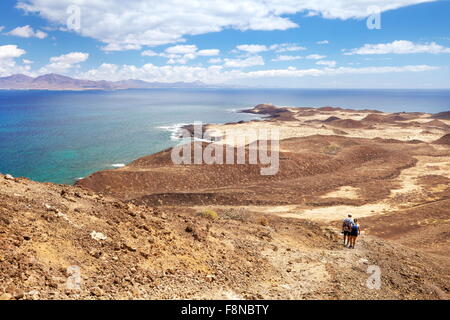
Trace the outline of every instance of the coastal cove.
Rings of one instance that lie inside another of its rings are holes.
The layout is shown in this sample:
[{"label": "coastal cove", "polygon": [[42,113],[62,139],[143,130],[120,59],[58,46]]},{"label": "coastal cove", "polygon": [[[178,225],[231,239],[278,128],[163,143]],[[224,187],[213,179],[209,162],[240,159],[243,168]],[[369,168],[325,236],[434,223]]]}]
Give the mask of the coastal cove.
[{"label": "coastal cove", "polygon": [[357,109],[370,108],[388,112],[417,111],[436,113],[450,109],[450,90],[333,90],[299,89],[203,89],[158,89],[107,91],[0,91],[0,172],[29,178],[37,181],[70,184],[96,171],[120,167],[137,158],[154,153],[173,146],[178,143],[173,134],[179,126],[199,121],[206,123],[222,123],[256,119],[259,115],[235,112],[240,109],[250,108],[260,103],[272,103],[279,106],[309,107],[336,106]]}]

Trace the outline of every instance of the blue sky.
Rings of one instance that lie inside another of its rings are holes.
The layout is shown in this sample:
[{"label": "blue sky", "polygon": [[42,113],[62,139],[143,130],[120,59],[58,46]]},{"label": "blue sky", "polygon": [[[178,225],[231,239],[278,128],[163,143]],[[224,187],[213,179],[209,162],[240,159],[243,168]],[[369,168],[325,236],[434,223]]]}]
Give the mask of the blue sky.
[{"label": "blue sky", "polygon": [[[52,72],[80,78],[99,80],[120,80],[132,78],[159,82],[192,81],[251,86],[322,88],[450,88],[450,1],[410,0],[322,0],[277,0],[196,0],[138,1],[34,0],[8,1],[0,2],[0,76],[22,73],[33,76]],[[380,21],[379,28],[368,29],[367,19],[373,22]]]}]

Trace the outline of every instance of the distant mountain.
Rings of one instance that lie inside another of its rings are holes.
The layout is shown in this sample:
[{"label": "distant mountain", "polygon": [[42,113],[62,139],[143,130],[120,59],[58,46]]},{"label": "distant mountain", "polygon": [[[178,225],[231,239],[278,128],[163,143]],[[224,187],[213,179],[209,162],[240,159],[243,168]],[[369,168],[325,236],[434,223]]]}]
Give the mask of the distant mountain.
[{"label": "distant mountain", "polygon": [[27,84],[32,82],[33,80],[33,78],[22,74],[15,74],[17,75],[13,75],[6,77],[4,77],[0,78],[0,87],[4,88],[3,87],[4,85],[19,86]]},{"label": "distant mountain", "polygon": [[97,89],[104,90],[127,89],[134,88],[138,89],[143,88],[197,88],[206,87],[206,85],[200,81],[188,83],[188,82],[163,83],[159,82],[148,82],[141,80],[132,79],[113,82],[104,80],[98,81],[77,79],[57,74],[47,74],[34,78],[21,74],[17,74],[6,77],[0,77],[0,89],[31,90],[29,89],[42,90],[90,90]]}]

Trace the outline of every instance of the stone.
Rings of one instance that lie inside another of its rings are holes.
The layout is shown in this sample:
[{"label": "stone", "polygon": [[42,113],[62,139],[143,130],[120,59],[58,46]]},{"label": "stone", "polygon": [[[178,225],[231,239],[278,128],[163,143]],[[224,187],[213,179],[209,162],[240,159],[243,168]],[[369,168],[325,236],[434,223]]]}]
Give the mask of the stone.
[{"label": "stone", "polygon": [[361,258],[359,261],[360,263],[365,264],[367,265],[369,262],[367,259]]},{"label": "stone", "polygon": [[12,295],[8,293],[3,293],[5,294],[0,294],[0,301],[3,300],[10,300],[12,299]]},{"label": "stone", "polygon": [[39,291],[35,290],[32,290],[27,293],[27,297],[28,297],[33,300],[35,300],[39,299]]},{"label": "stone", "polygon": [[103,296],[104,293],[103,290],[97,287],[93,287],[95,288],[92,288],[90,292],[92,296],[93,295],[97,297]]},{"label": "stone", "polygon": [[7,180],[15,180],[15,179],[12,175],[8,174],[6,174],[4,178]]},{"label": "stone", "polygon": [[90,234],[91,238],[98,241],[105,240],[107,239],[107,236],[100,232],[92,231]]},{"label": "stone", "polygon": [[6,286],[5,292],[9,294],[13,295],[13,294],[16,289],[16,288],[12,286],[8,286],[7,288]]},{"label": "stone", "polygon": [[127,249],[132,252],[136,252],[137,250],[137,248],[133,246],[127,246]]},{"label": "stone", "polygon": [[0,217],[0,222],[1,222],[6,225],[9,225],[10,223],[10,222],[7,218],[3,217]]},{"label": "stone", "polygon": [[96,250],[92,250],[88,253],[92,256],[98,259],[99,258],[102,256],[102,252]]},{"label": "stone", "polygon": [[13,294],[13,297],[17,300],[18,300],[23,298],[25,294],[24,291],[20,289],[16,289]]}]

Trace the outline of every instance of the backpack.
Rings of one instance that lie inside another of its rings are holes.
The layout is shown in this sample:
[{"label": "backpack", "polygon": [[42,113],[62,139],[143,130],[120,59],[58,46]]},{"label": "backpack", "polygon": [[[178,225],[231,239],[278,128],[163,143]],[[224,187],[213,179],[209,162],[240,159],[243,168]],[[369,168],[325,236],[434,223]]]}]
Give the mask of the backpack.
[{"label": "backpack", "polygon": [[353,224],[353,222],[351,218],[345,218],[344,221],[343,226],[344,224],[344,230],[347,231],[351,231]]}]

